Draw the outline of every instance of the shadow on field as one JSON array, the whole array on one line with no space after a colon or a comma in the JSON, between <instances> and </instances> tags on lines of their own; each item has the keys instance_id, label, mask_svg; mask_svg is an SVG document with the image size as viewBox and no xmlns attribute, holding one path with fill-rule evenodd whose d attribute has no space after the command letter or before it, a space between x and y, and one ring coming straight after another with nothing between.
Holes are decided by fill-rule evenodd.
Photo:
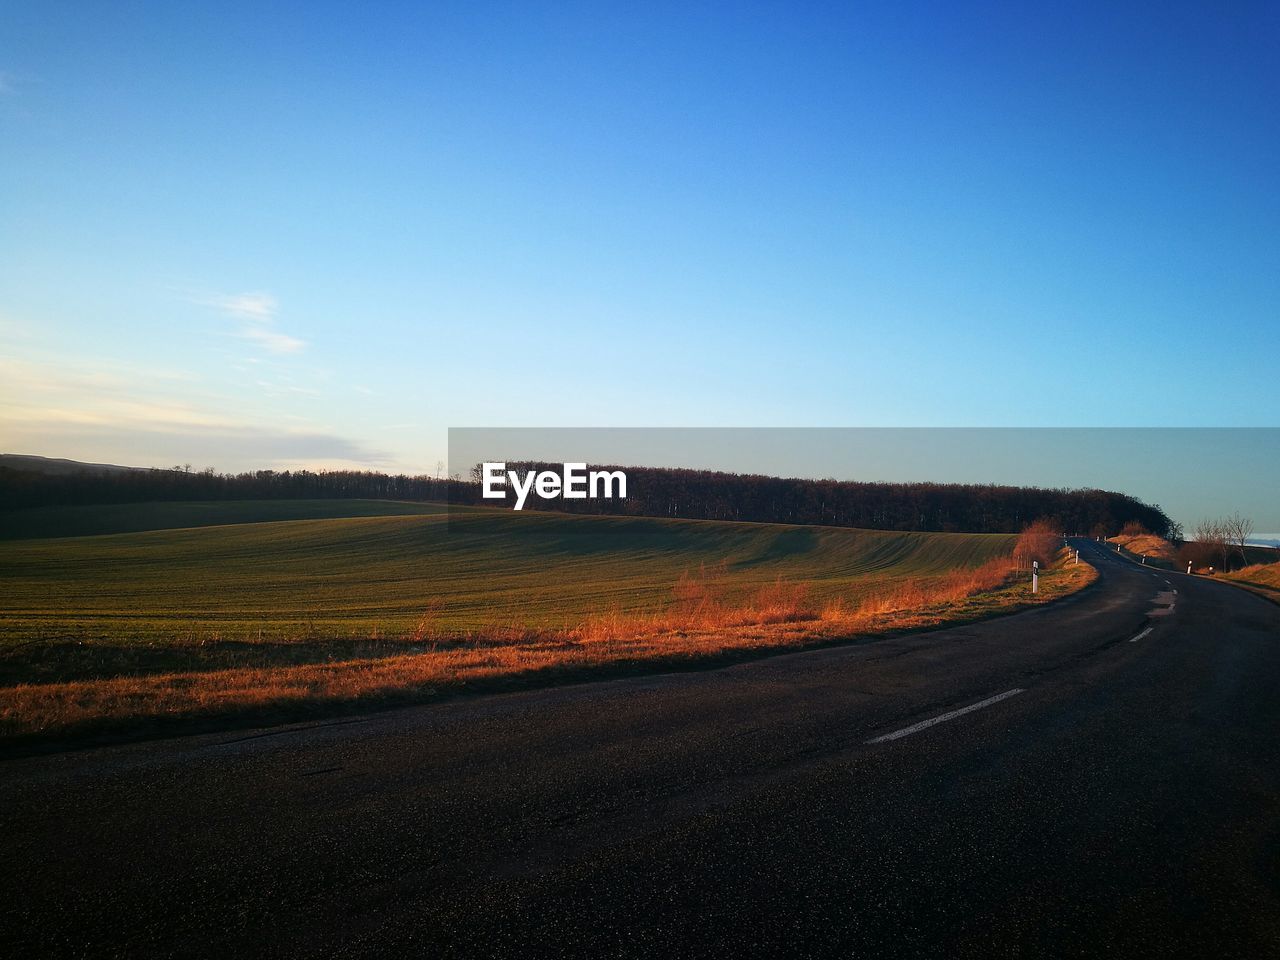
<instances>
[{"instance_id":1,"label":"shadow on field","mask_svg":"<svg viewBox=\"0 0 1280 960\"><path fill-rule=\"evenodd\" d=\"M86 641L45 641L23 644L0 652L0 687L26 683L57 683L182 672L204 672L238 668L262 668L383 658L426 652L451 646L449 641L418 643L409 640L360 638L262 642L223 640L198 644L144 645Z\"/></svg>"}]
</instances>

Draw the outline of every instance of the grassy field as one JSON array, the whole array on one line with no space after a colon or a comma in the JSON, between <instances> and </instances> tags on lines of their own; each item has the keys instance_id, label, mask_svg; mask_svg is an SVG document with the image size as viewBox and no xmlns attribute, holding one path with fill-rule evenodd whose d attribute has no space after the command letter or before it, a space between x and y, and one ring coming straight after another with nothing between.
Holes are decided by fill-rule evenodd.
<instances>
[{"instance_id":1,"label":"grassy field","mask_svg":"<svg viewBox=\"0 0 1280 960\"><path fill-rule=\"evenodd\" d=\"M209 717L303 705L398 701L499 680L577 677L640 664L660 665L845 640L990 615L1054 598L1088 583L1094 572L1085 565L1048 570L1034 601L1008 559L1016 538L1002 535L915 534L797 526L562 515L467 509L448 515L431 505L344 501L174 504L112 508L96 519L83 509L47 512L48 530L174 524L175 528L75 537L11 540L0 543L0 733L10 736L57 733L167 717Z\"/></svg>"},{"instance_id":2,"label":"grassy field","mask_svg":"<svg viewBox=\"0 0 1280 960\"><path fill-rule=\"evenodd\" d=\"M426 616L436 629L473 629L501 625L564 627L606 609L647 612L669 602L680 575L715 566L728 593L740 593L780 578L808 583L818 599L842 594L854 600L882 581L941 574L959 567L974 567L1010 550L1013 537L951 534L902 534L829 528L480 511L462 513L243 523L243 504L192 504L179 520L186 525L194 513L210 524L220 512L229 524L55 540L10 541L0 545L0 646L39 639L135 643L289 640L311 637L397 636L412 633ZM418 508L422 505L387 504L385 509Z\"/></svg>"}]
</instances>

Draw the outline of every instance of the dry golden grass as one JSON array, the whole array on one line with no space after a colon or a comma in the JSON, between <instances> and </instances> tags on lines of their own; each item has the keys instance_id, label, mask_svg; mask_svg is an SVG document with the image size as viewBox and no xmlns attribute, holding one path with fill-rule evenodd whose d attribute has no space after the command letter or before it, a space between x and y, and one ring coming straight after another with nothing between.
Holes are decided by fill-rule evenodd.
<instances>
[{"instance_id":1,"label":"dry golden grass","mask_svg":"<svg viewBox=\"0 0 1280 960\"><path fill-rule=\"evenodd\" d=\"M1177 555L1174 546L1168 541L1155 535L1146 533L1131 536L1123 535L1110 538L1108 542L1116 544L1129 553L1140 558L1145 555L1149 558L1176 563Z\"/></svg>"},{"instance_id":2,"label":"dry golden grass","mask_svg":"<svg viewBox=\"0 0 1280 960\"><path fill-rule=\"evenodd\" d=\"M671 605L648 614L614 611L593 616L568 629L544 629L499 623L464 633L439 628L440 610L428 609L405 641L425 647L420 652L334 662L121 676L85 681L14 685L0 692L0 737L60 736L171 718L237 716L284 719L304 706L409 702L447 691L511 682L537 683L603 674L637 665L672 666L758 651L793 649L975 619L1045 602L1078 590L1097 577L1088 565L1058 565L1044 572L1040 594L1033 598L1013 559L998 559L973 569L897 581L855 601L828 598L812 603L806 584L780 581L762 586L746 599L727 600L720 571L713 569L680 578Z\"/></svg>"},{"instance_id":3,"label":"dry golden grass","mask_svg":"<svg viewBox=\"0 0 1280 960\"><path fill-rule=\"evenodd\" d=\"M1280 562L1271 563L1255 564L1231 572L1222 576L1227 579L1245 584L1280 600Z\"/></svg>"}]
</instances>

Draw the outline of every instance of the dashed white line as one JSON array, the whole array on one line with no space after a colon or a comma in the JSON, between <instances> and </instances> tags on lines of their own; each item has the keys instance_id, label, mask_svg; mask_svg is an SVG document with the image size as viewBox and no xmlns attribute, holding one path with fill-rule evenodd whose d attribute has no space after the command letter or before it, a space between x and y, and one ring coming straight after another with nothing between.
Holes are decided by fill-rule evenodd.
<instances>
[{"instance_id":1,"label":"dashed white line","mask_svg":"<svg viewBox=\"0 0 1280 960\"><path fill-rule=\"evenodd\" d=\"M867 740L865 744L873 744L895 740L916 733L932 726L989 706L1026 691L1022 688L1015 688L996 695L974 704L954 710L896 731Z\"/></svg>"},{"instance_id":2,"label":"dashed white line","mask_svg":"<svg viewBox=\"0 0 1280 960\"><path fill-rule=\"evenodd\" d=\"M1129 642L1135 642L1143 638L1152 632L1153 627L1147 627L1138 634L1131 638Z\"/></svg>"}]
</instances>

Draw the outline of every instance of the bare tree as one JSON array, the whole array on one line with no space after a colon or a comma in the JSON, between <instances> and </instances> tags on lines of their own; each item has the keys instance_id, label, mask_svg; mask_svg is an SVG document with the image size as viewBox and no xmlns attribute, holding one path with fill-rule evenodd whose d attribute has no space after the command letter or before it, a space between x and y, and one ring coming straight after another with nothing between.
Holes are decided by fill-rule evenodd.
<instances>
[{"instance_id":1,"label":"bare tree","mask_svg":"<svg viewBox=\"0 0 1280 960\"><path fill-rule=\"evenodd\" d=\"M1204 519L1198 522L1192 533L1195 541L1204 545L1206 554L1220 560L1224 573L1229 556L1230 546L1225 527L1223 521L1215 519Z\"/></svg>"},{"instance_id":2,"label":"bare tree","mask_svg":"<svg viewBox=\"0 0 1280 960\"><path fill-rule=\"evenodd\" d=\"M1242 565L1247 566L1249 561L1246 550L1247 543L1254 530L1254 523L1252 519L1240 516L1238 511L1222 521L1223 532L1228 543L1237 549L1241 558Z\"/></svg>"}]
</instances>

